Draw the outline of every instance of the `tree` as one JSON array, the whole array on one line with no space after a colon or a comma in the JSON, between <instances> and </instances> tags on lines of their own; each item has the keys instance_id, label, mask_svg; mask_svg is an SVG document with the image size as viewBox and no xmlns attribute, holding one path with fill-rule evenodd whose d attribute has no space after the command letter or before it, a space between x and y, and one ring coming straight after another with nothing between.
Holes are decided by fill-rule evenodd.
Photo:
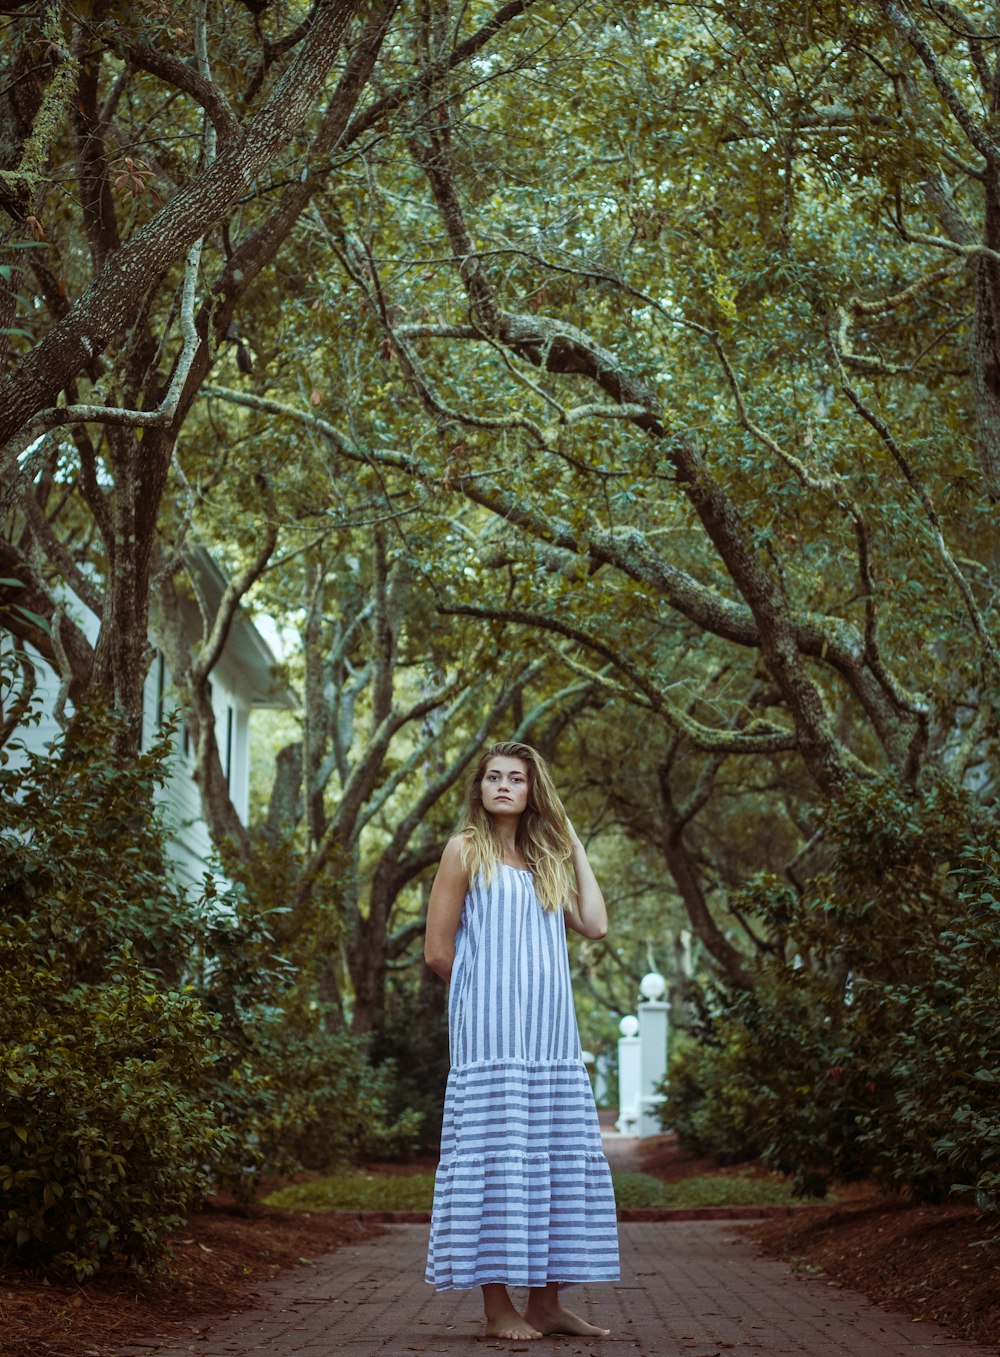
<instances>
[{"instance_id":1,"label":"tree","mask_svg":"<svg viewBox=\"0 0 1000 1357\"><path fill-rule=\"evenodd\" d=\"M962 778L974 764L992 789L997 651L990 599L995 565L982 514L990 499L989 302L982 286L991 144L963 92L995 77L974 11L922 9L929 31L882 4L845 16L839 7L781 8L777 26L752 5L591 7L589 25L559 29L551 10L532 17L552 35L530 90L498 87L472 111L467 91L421 102L405 134L372 149L363 209L318 223L340 268L326 277L327 296L349 287L363 318L350 347L353 368L371 373L391 357L398 373L379 385L399 407L396 419L350 399L319 419L259 373L253 390L212 388L212 396L298 422L328 440L338 462L382 466L397 496L450 492L490 511L495 521L470 553L493 563L497 589L450 580L446 607L574 640L562 663L593 678L596 661L605 690L664 724L664 762L679 738L703 807L720 767L766 759L773 773L737 774L745 787L777 785L770 813L784 822L787 870L823 826L815 808L889 769L910 785L936 764ZM666 788L663 827L670 865L706 941L713 922L685 844L693 829L677 793ZM933 237L922 223L960 198L971 228ZM574 108L574 138L566 139L557 111Z\"/></svg>"},{"instance_id":2,"label":"tree","mask_svg":"<svg viewBox=\"0 0 1000 1357\"><path fill-rule=\"evenodd\" d=\"M977 6L780 6L765 16L751 3L576 5L552 2L496 10L418 5L394 9L332 162L282 238L282 279L259 269L213 381L202 368L172 475L201 523L222 491L255 547L234 562L234 572L275 559L261 517L287 536L335 507L343 522L390 523L431 576L442 615L511 628L525 654L549 656L553 688L580 681L603 696L602 719L645 723L644 787L660 808L654 834L706 949L734 980L768 941L725 913L727 892L764 859L795 883L822 844L825 801L848 797L887 769L909 788L937 767L995 793L995 553L986 520L993 494L992 139L971 92L996 86L988 35ZM54 617L23 548L5 567L28 610ZM187 517L163 515L165 577L171 579ZM262 481L238 503L223 461L230 455ZM346 71L361 60L373 16L351 26ZM275 203L301 202L302 179L270 183ZM738 852L714 839L720 822L755 841ZM443 524L462 521L462 543L442 551ZM240 206L256 223L271 220L258 202ZM56 541L42 552L68 578ZM62 622L56 630L68 657L76 639ZM307 463L314 510L303 508Z\"/></svg>"},{"instance_id":3,"label":"tree","mask_svg":"<svg viewBox=\"0 0 1000 1357\"><path fill-rule=\"evenodd\" d=\"M18 14L0 137L7 238L34 232L48 248L27 251L33 294L44 311L23 335L28 341L0 383L0 469L7 483L4 511L26 498L25 518L2 549L3 574L28 591L20 600L50 622L49 629L16 618L17 631L66 674L75 699L95 690L132 719L124 757L136 750L142 684L148 663L148 597L158 517L180 430L227 340L236 342L238 362L252 361L234 318L255 282L275 262L315 195L337 180L365 137L419 88L433 88L448 70L467 62L532 1L513 0L433 62L395 81L399 64L390 56L382 95L365 100L384 44L400 12L400 0L320 0L286 32L267 6L229 13L204 1L179 11L161 6L123 18L105 4L83 18L60 11L40 21L28 6ZM94 556L102 583L83 570L45 515L51 485L67 475L66 461L97 532ZM47 591L45 575L54 570L103 620L94 651ZM12 317L21 284L20 261L10 253L2 315ZM74 183L79 210L69 212L53 191L60 179Z\"/></svg>"},{"instance_id":4,"label":"tree","mask_svg":"<svg viewBox=\"0 0 1000 1357\"><path fill-rule=\"evenodd\" d=\"M497 632L481 635L437 616L428 581L384 530L376 528L372 541L349 531L328 532L276 575L273 585L285 608L302 618L299 736L279 748L265 821L249 829L241 823L231 799L216 735L210 680L217 637L243 585L235 576L215 613L205 607L205 637L194 658L183 628L180 592L172 577L161 576L156 611L168 666L189 718L197 780L210 829L227 871L245 884L253 899L282 909L275 930L276 945L313 976L318 996L343 1020L346 982L353 1030L367 1033L382 1015L388 968L415 954L424 926L422 893L413 891L418 878L437 862L454 825L454 788L488 739L512 728L546 739L544 720L564 711L591 686L576 681L553 693L541 680L542 660L524 656L496 672Z\"/></svg>"}]
</instances>

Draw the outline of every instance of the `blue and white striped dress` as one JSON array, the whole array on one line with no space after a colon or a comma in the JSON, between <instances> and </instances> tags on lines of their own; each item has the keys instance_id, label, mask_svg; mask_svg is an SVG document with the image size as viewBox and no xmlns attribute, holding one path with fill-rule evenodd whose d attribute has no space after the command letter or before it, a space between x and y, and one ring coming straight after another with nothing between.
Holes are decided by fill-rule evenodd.
<instances>
[{"instance_id":1,"label":"blue and white striped dress","mask_svg":"<svg viewBox=\"0 0 1000 1357\"><path fill-rule=\"evenodd\" d=\"M499 863L489 887L477 876L467 894L457 934L449 1000L450 1064L425 1277L439 1290L466 1289L488 1282L524 1286L619 1279L619 1262L615 1200L589 1079L583 1063L571 990L563 911L541 909L530 872Z\"/></svg>"}]
</instances>

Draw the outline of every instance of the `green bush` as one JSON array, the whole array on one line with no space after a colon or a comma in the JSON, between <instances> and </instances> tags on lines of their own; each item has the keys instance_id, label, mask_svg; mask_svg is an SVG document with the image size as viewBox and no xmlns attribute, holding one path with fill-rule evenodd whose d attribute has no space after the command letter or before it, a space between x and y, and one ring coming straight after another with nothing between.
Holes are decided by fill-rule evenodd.
<instances>
[{"instance_id":1,"label":"green bush","mask_svg":"<svg viewBox=\"0 0 1000 1357\"><path fill-rule=\"evenodd\" d=\"M799 896L775 878L762 877L742 892L737 906L769 929L777 954L759 966L755 992L731 997L719 1006L699 1049L683 1051L672 1063L664 1117L692 1148L729 1157L742 1147L793 1177L798 1192L821 1196L830 1180L875 1179L915 1200L933 1201L963 1191L985 1211L1000 1207L1000 1022L996 1005L1000 975L1000 856L985 838L981 813L961 791L942 780L915 792L884 779L827 808L826 833L832 866Z\"/></svg>"},{"instance_id":2,"label":"green bush","mask_svg":"<svg viewBox=\"0 0 1000 1357\"><path fill-rule=\"evenodd\" d=\"M195 999L181 993L160 993L126 950L110 960L105 982L66 991L53 981L52 971L26 964L28 949L18 945L18 929L0 928L0 971L5 983L0 1072L3 1100L0 1118L0 1183L7 1215L1 1228L27 1256L48 1262L80 1278L95 1272L102 1257L114 1249L141 1271L160 1255L166 1234L200 1201L212 1182L206 1169L223 1154L229 1137L205 1095L206 1076L214 1061L212 1024Z\"/></svg>"},{"instance_id":3,"label":"green bush","mask_svg":"<svg viewBox=\"0 0 1000 1357\"><path fill-rule=\"evenodd\" d=\"M325 1013L300 992L298 977L274 953L268 923L235 887L219 899L209 880L202 900L191 901L173 877L164 854L168 830L154 803L154 790L165 778L167 742L125 768L113 757L115 722L99 713L80 714L50 759L26 754L16 768L0 753L0 1011L0 1183L5 1209L0 1236L22 1255L84 1278L115 1252L137 1270L147 1269L162 1255L169 1233L218 1181L249 1198L261 1173L394 1150L414 1135L415 1115L387 1116L392 1069L370 1070L362 1044L328 1030Z\"/></svg>"},{"instance_id":4,"label":"green bush","mask_svg":"<svg viewBox=\"0 0 1000 1357\"><path fill-rule=\"evenodd\" d=\"M255 1013L253 1022L238 1028L238 1041L225 1041L214 1092L223 1122L233 1133L216 1175L244 1203L254 1196L261 1174L293 1172L300 1168L330 1170L351 1162L396 1157L412 1150L420 1126L420 1113L397 1106L393 1068L389 1063L375 1069L369 1064L365 1042L327 1027L323 1011L287 997L286 1007Z\"/></svg>"},{"instance_id":5,"label":"green bush","mask_svg":"<svg viewBox=\"0 0 1000 1357\"><path fill-rule=\"evenodd\" d=\"M381 1021L373 1034L369 1057L373 1064L393 1071L388 1093L387 1114L396 1118L409 1109L417 1114L416 1143L426 1150L436 1146L440 1138L443 1108L450 1063L448 1023L444 986L440 986L440 1006L428 1005L426 992L416 987L397 984L389 989Z\"/></svg>"},{"instance_id":6,"label":"green bush","mask_svg":"<svg viewBox=\"0 0 1000 1357\"><path fill-rule=\"evenodd\" d=\"M666 1099L660 1110L662 1124L675 1132L682 1148L698 1155L710 1155L723 1163L736 1163L759 1157L763 1148L755 1124L756 1090L747 1071L743 1035L735 1025L724 1029L720 1043L710 1046L681 1035L671 1043L669 1079L661 1086Z\"/></svg>"},{"instance_id":7,"label":"green bush","mask_svg":"<svg viewBox=\"0 0 1000 1357\"><path fill-rule=\"evenodd\" d=\"M881 995L866 997L861 1011L881 1005L886 1033L885 1060L893 1073L884 1093L885 1106L861 1119L861 1135L885 1181L919 1196L943 1195L945 1191L964 1194L985 1212L1000 1211L1000 879L1000 854L992 843L966 847L951 874L957 913L929 944L930 970L920 983L887 985Z\"/></svg>"},{"instance_id":8,"label":"green bush","mask_svg":"<svg viewBox=\"0 0 1000 1357\"><path fill-rule=\"evenodd\" d=\"M113 724L100 716L80 717L53 759L27 755L21 768L0 768L0 1017L0 1178L6 1211L0 1230L21 1252L83 1278L113 1249L140 1270L160 1256L167 1233L203 1195L229 1138L208 1092L216 1062L215 1020L179 979L185 925L191 912L163 866L164 829L152 807L153 788L162 778L162 749L123 770L106 751L113 747Z\"/></svg>"},{"instance_id":9,"label":"green bush","mask_svg":"<svg viewBox=\"0 0 1000 1357\"><path fill-rule=\"evenodd\" d=\"M630 1208L660 1207L663 1203L663 1185L660 1181L648 1174L637 1172L623 1172L615 1171L612 1175L616 1204L619 1209Z\"/></svg>"}]
</instances>

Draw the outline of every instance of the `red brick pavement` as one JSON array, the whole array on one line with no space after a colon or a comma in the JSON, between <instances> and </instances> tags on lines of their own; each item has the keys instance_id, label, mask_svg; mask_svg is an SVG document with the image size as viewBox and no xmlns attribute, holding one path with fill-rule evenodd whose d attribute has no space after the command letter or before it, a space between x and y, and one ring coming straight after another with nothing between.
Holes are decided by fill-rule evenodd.
<instances>
[{"instance_id":1,"label":"red brick pavement","mask_svg":"<svg viewBox=\"0 0 1000 1357\"><path fill-rule=\"evenodd\" d=\"M701 1221L622 1225L622 1282L569 1288L566 1302L612 1330L612 1338L599 1341L564 1337L517 1343L477 1339L481 1326L479 1291L435 1293L422 1281L427 1226L397 1224L386 1235L344 1248L310 1266L289 1271L261 1287L255 1306L236 1315L202 1322L188 1340L159 1347L154 1340L122 1349L121 1357L369 1357L405 1357L416 1352L466 1357L489 1350L530 1352L539 1357L621 1353L633 1357L777 1357L781 1354L805 1354L809 1357L914 1357L927 1351L937 1357L996 1357L991 1350L949 1338L942 1329L878 1308L860 1296L815 1278L795 1277L784 1263L760 1258L731 1222Z\"/></svg>"}]
</instances>

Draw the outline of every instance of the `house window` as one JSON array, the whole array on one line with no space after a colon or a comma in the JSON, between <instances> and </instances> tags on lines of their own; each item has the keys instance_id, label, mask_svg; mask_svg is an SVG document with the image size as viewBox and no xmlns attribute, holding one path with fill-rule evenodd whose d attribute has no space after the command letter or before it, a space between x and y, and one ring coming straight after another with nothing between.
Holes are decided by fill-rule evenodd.
<instances>
[{"instance_id":1,"label":"house window","mask_svg":"<svg viewBox=\"0 0 1000 1357\"><path fill-rule=\"evenodd\" d=\"M165 662L163 652L159 650L157 660L156 699L156 727L158 733L162 728L164 717L165 669Z\"/></svg>"},{"instance_id":2,"label":"house window","mask_svg":"<svg viewBox=\"0 0 1000 1357\"><path fill-rule=\"evenodd\" d=\"M232 704L227 704L226 715L225 760L226 787L231 790L232 778L233 743L234 731L234 710Z\"/></svg>"}]
</instances>

